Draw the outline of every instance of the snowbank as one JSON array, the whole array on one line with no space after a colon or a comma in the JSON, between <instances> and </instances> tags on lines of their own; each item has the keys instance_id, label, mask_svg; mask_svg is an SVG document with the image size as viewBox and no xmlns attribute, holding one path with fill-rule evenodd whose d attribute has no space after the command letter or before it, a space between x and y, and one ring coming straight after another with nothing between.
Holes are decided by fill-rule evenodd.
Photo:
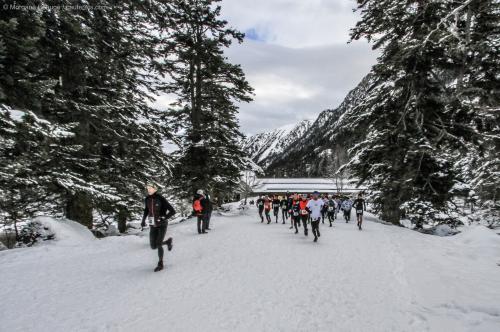
<instances>
[{"instance_id":1,"label":"snowbank","mask_svg":"<svg viewBox=\"0 0 500 332\"><path fill-rule=\"evenodd\" d=\"M481 225L476 225L472 226L463 228L461 233L456 236L458 242L463 245L472 248L476 249L484 255L489 254L497 257L500 261L500 236L493 230Z\"/></svg>"},{"instance_id":2,"label":"snowbank","mask_svg":"<svg viewBox=\"0 0 500 332\"><path fill-rule=\"evenodd\" d=\"M49 228L55 235L55 241L57 241L58 245L73 246L77 246L89 244L97 240L94 236L89 229L78 223L67 219L55 219L51 217L38 217L34 219L34 220Z\"/></svg>"}]
</instances>

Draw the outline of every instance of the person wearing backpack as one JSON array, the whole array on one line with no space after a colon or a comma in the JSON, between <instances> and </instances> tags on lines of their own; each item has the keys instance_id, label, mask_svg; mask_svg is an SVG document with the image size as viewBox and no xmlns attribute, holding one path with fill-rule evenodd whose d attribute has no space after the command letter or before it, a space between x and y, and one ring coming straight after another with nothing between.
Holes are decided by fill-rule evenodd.
<instances>
[{"instance_id":1,"label":"person wearing backpack","mask_svg":"<svg viewBox=\"0 0 500 332\"><path fill-rule=\"evenodd\" d=\"M264 198L264 210L267 222L267 224L270 224L271 222L270 212L272 207L272 201L270 197L268 196Z\"/></svg>"},{"instance_id":2,"label":"person wearing backpack","mask_svg":"<svg viewBox=\"0 0 500 332\"><path fill-rule=\"evenodd\" d=\"M198 234L203 234L207 233L206 231L207 225L207 221L206 223L208 212L208 201L206 198L202 189L199 189L196 193L193 199L193 213L197 218L197 226Z\"/></svg>"},{"instance_id":3,"label":"person wearing backpack","mask_svg":"<svg viewBox=\"0 0 500 332\"><path fill-rule=\"evenodd\" d=\"M355 210L357 219L357 225L360 231L361 229L362 231L363 213L365 210L366 212L366 203L362 196L362 193L359 193L357 199L353 202L353 206Z\"/></svg>"},{"instance_id":4,"label":"person wearing backpack","mask_svg":"<svg viewBox=\"0 0 500 332\"><path fill-rule=\"evenodd\" d=\"M165 242L164 240L168 225L168 219L173 216L176 212L169 202L160 194L157 191L156 185L152 184L147 184L146 188L148 193L147 197L145 199L145 206L141 225L144 229L146 225L146 219L148 220L150 232L149 237L151 249L158 251L158 256L159 260L157 266L154 270L154 272L162 271L164 267L163 260L164 254L163 245L167 245L169 251L171 251L173 247L173 240L171 236Z\"/></svg>"},{"instance_id":5,"label":"person wearing backpack","mask_svg":"<svg viewBox=\"0 0 500 332\"><path fill-rule=\"evenodd\" d=\"M259 215L261 219L261 223L265 222L264 221L263 213L264 209L264 197L263 195L258 198L256 202L256 207L257 205Z\"/></svg>"},{"instance_id":6,"label":"person wearing backpack","mask_svg":"<svg viewBox=\"0 0 500 332\"><path fill-rule=\"evenodd\" d=\"M288 220L288 197L282 197L284 198L280 201L280 205L282 213L282 224L283 224L287 223L284 221Z\"/></svg>"},{"instance_id":7,"label":"person wearing backpack","mask_svg":"<svg viewBox=\"0 0 500 332\"><path fill-rule=\"evenodd\" d=\"M279 197L280 196L275 195L272 201L273 212L274 218L275 216L276 223L278 223L279 213L280 205L281 201Z\"/></svg>"},{"instance_id":8,"label":"person wearing backpack","mask_svg":"<svg viewBox=\"0 0 500 332\"><path fill-rule=\"evenodd\" d=\"M342 209L344 214L344 217L347 224L350 220L351 216L351 211L353 203L349 197L348 197L343 201L342 205Z\"/></svg>"}]
</instances>

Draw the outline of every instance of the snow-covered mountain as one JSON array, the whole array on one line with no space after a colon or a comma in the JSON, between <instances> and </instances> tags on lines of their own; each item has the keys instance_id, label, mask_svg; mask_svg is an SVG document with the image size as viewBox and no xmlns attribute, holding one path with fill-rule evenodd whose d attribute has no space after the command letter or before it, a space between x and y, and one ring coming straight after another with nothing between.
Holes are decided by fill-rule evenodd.
<instances>
[{"instance_id":1,"label":"snow-covered mountain","mask_svg":"<svg viewBox=\"0 0 500 332\"><path fill-rule=\"evenodd\" d=\"M293 124L280 127L272 131L262 133L247 137L242 144L244 150L248 153L252 160L260 166L265 168L286 150L289 146L293 144L308 131L312 124L312 120L303 120L297 124Z\"/></svg>"},{"instance_id":2,"label":"snow-covered mountain","mask_svg":"<svg viewBox=\"0 0 500 332\"><path fill-rule=\"evenodd\" d=\"M354 89L349 92L339 107L321 112L315 121L303 121L297 124L279 128L270 132L259 134L245 138L243 145L253 160L263 168L267 176L276 176L307 177L324 176L332 155L342 163L346 157L346 150L356 142L356 137L351 133L343 133L343 115L357 106L363 101L370 84L371 76L367 75Z\"/></svg>"}]
</instances>

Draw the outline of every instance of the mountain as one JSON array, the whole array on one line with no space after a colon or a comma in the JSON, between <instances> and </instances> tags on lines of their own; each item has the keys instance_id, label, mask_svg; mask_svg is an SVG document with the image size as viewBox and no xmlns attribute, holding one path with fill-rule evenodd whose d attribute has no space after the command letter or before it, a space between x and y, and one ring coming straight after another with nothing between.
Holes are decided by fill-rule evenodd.
<instances>
[{"instance_id":1,"label":"mountain","mask_svg":"<svg viewBox=\"0 0 500 332\"><path fill-rule=\"evenodd\" d=\"M242 144L243 148L248 154L253 161L264 169L284 152L291 145L295 144L298 138L302 137L312 125L312 120L303 120L296 124L288 125L281 127L269 132L266 132L250 136L243 140Z\"/></svg>"},{"instance_id":2,"label":"mountain","mask_svg":"<svg viewBox=\"0 0 500 332\"><path fill-rule=\"evenodd\" d=\"M283 127L267 133L263 133L246 138L245 144L253 160L264 169L266 176L309 177L330 177L331 173L347 161L347 149L353 146L359 139L356 134L344 130L345 123L343 115L351 111L362 103L371 84L372 76L368 74L354 89L349 92L338 108L322 111L314 122L308 121L303 121L296 125Z\"/></svg>"}]
</instances>

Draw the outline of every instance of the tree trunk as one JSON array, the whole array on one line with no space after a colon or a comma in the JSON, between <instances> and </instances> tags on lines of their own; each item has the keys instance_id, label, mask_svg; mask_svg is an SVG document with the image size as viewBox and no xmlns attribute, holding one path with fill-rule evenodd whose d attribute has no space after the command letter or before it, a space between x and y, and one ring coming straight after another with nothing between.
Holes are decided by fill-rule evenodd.
<instances>
[{"instance_id":1,"label":"tree trunk","mask_svg":"<svg viewBox=\"0 0 500 332\"><path fill-rule=\"evenodd\" d=\"M92 205L91 200L86 194L82 193L76 193L68 198L66 205L66 217L71 220L73 220L91 229L93 225L92 209Z\"/></svg>"},{"instance_id":2,"label":"tree trunk","mask_svg":"<svg viewBox=\"0 0 500 332\"><path fill-rule=\"evenodd\" d=\"M120 208L117 215L118 227L119 232L121 233L125 233L126 231L126 223L128 216L128 212L126 208Z\"/></svg>"},{"instance_id":3,"label":"tree trunk","mask_svg":"<svg viewBox=\"0 0 500 332\"><path fill-rule=\"evenodd\" d=\"M399 200L391 195L386 195L384 199L383 200L381 218L383 220L399 226L402 224L400 224L401 212L399 206Z\"/></svg>"}]
</instances>

